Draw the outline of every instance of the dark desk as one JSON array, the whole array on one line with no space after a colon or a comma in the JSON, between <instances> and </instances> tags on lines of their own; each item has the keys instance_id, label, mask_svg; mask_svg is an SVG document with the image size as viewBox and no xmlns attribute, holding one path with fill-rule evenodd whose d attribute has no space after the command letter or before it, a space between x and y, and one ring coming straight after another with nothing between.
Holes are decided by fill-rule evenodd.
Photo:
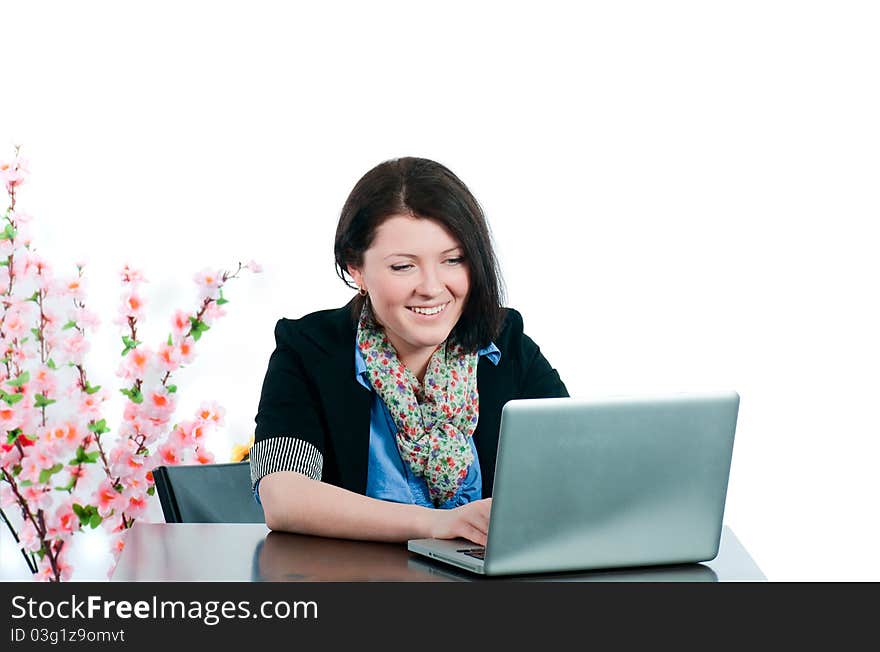
<instances>
[{"instance_id":1,"label":"dark desk","mask_svg":"<svg viewBox=\"0 0 880 652\"><path fill-rule=\"evenodd\" d=\"M250 582L267 581L499 581L499 578L484 578L415 556L402 544L360 542L272 532L263 524L158 524L138 523L128 532L124 549L111 581L234 581ZM724 526L719 554L713 561L700 564L593 572L556 574L502 579L553 581L766 581L763 574L730 529Z\"/></svg>"}]
</instances>

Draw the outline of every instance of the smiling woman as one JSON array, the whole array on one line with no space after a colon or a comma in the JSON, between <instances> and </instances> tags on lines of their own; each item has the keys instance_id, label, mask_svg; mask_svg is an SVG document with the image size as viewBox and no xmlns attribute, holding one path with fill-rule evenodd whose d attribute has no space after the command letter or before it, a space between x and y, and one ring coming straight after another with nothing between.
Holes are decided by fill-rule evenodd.
<instances>
[{"instance_id":1,"label":"smiling woman","mask_svg":"<svg viewBox=\"0 0 880 652\"><path fill-rule=\"evenodd\" d=\"M427 159L403 158L379 164L356 184L343 208L336 233L335 250L337 274L358 293L346 307L313 313L297 320L280 319L275 329L276 345L264 381L250 461L255 492L271 529L351 539L402 541L415 538L463 538L486 544L501 408L510 399L568 396L564 383L523 329L520 313L501 306L498 268L482 209L465 185L448 168Z\"/></svg>"}]
</instances>

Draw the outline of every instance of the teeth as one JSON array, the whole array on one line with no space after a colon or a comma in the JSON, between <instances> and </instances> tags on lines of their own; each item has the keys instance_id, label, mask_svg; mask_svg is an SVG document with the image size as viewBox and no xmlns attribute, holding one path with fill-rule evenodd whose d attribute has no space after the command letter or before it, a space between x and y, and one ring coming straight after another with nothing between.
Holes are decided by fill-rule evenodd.
<instances>
[{"instance_id":1,"label":"teeth","mask_svg":"<svg viewBox=\"0 0 880 652\"><path fill-rule=\"evenodd\" d=\"M418 314L427 315L434 315L439 313L444 309L446 304L441 305L433 308L424 308L412 307L409 309Z\"/></svg>"}]
</instances>

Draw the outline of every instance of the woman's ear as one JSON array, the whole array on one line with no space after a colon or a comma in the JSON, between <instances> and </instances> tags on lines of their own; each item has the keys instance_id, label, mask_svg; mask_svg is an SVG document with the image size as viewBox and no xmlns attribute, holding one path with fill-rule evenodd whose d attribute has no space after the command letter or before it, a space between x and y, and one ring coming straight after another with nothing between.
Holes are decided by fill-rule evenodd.
<instances>
[{"instance_id":1,"label":"woman's ear","mask_svg":"<svg viewBox=\"0 0 880 652\"><path fill-rule=\"evenodd\" d=\"M363 276L360 270L350 265L348 265L346 269L348 273L351 277L356 285L360 288L367 289L364 287Z\"/></svg>"}]
</instances>

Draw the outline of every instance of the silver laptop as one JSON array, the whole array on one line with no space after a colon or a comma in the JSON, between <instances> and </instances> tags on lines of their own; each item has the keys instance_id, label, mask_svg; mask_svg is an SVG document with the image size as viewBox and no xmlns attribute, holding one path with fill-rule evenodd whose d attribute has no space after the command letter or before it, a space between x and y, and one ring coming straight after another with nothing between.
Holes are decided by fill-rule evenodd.
<instances>
[{"instance_id":1,"label":"silver laptop","mask_svg":"<svg viewBox=\"0 0 880 652\"><path fill-rule=\"evenodd\" d=\"M422 539L408 541L409 551L484 575L526 574L688 563L712 560L718 553L739 402L736 392L596 399L533 399L509 401L502 412L489 530L485 549L463 539Z\"/></svg>"}]
</instances>

